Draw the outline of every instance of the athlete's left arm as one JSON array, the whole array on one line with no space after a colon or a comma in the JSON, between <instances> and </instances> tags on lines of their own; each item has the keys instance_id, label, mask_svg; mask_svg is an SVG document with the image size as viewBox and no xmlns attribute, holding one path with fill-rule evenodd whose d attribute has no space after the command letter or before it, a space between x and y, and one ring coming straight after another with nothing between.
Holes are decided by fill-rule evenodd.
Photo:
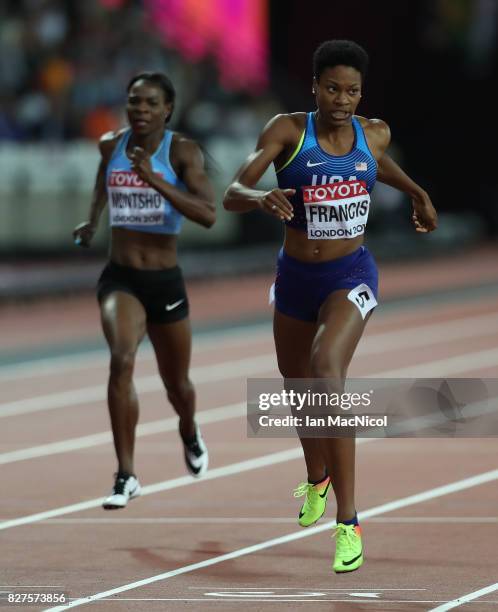
<instances>
[{"instance_id":1,"label":"athlete's left arm","mask_svg":"<svg viewBox=\"0 0 498 612\"><path fill-rule=\"evenodd\" d=\"M412 218L416 231L425 233L437 229L437 213L427 192L412 180L388 154L385 152L378 162L377 180L391 186L409 195L412 200L413 211Z\"/></svg>"},{"instance_id":2,"label":"athlete's left arm","mask_svg":"<svg viewBox=\"0 0 498 612\"><path fill-rule=\"evenodd\" d=\"M416 231L425 233L435 230L437 226L437 213L427 192L410 178L392 158L387 154L386 150L390 141L390 130L388 125L383 121L377 119L365 120L367 124L365 131L368 135L369 145L378 162L377 180L395 188L409 195L412 200L413 211L412 218Z\"/></svg>"},{"instance_id":3,"label":"athlete's left arm","mask_svg":"<svg viewBox=\"0 0 498 612\"><path fill-rule=\"evenodd\" d=\"M188 191L179 189L153 172L149 154L141 148L136 147L130 156L132 160L132 167L138 175L173 205L179 212L190 220L208 228L214 224L216 216L214 189L206 173L204 165L204 157L197 143L182 137L174 140L175 152L175 163L179 168L179 174Z\"/></svg>"}]
</instances>

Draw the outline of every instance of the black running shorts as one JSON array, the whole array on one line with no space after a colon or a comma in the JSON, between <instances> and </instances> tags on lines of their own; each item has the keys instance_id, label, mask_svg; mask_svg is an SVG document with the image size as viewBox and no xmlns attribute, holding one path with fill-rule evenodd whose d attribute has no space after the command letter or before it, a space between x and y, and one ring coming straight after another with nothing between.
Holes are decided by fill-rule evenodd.
<instances>
[{"instance_id":1,"label":"black running shorts","mask_svg":"<svg viewBox=\"0 0 498 612\"><path fill-rule=\"evenodd\" d=\"M142 270L120 265L111 261L105 267L98 281L97 288L97 297L100 303L109 294L116 291L125 292L135 296L142 304L146 312L148 323L162 324L175 322L186 318L189 313L189 305L182 273L179 267L157 270Z\"/></svg>"}]
</instances>

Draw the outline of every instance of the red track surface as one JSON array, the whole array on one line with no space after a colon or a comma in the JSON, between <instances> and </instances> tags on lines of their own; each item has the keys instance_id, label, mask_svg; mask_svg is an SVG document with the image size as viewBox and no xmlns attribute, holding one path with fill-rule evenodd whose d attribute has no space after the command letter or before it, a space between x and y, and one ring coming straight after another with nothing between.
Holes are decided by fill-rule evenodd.
<instances>
[{"instance_id":1,"label":"red track surface","mask_svg":"<svg viewBox=\"0 0 498 612\"><path fill-rule=\"evenodd\" d=\"M174 419L155 376L155 364L145 348L136 372L141 402L141 423L161 422L137 437L137 471L144 485L174 480L132 502L126 510L106 514L97 504L111 485L114 458L111 442L94 436L109 430L104 398L107 360L102 356L0 369L0 460L2 467L1 531L2 573L0 591L25 592L66 591L72 598L87 597L213 558L213 564L130 589L86 605L96 610L341 610L427 610L497 582L498 555L497 472L481 483L464 483L449 493L432 491L425 501L404 498L497 469L496 439L431 439L371 440L358 446L357 488L359 509L370 517L363 520L366 560L360 571L338 577L329 570L333 548L329 531L301 531L294 521L300 505L290 492L306 475L296 439L266 440L247 438L243 404L214 414L213 409L245 401L245 377L276 375L271 333L258 327L226 337L216 333L194 344L193 374L197 384L199 413L211 458L209 477L196 482L185 475ZM459 287L462 297L412 302L376 312L351 367L350 376L496 376L498 360L498 292L479 292L478 285L498 281L497 252L489 250L461 259L383 268L383 297L400 297ZM98 316L93 299L75 299L5 310L0 325L4 352L90 339L98 335ZM190 287L194 323L272 315L265 305L269 278ZM215 560L222 555L293 533L307 537L269 545L229 560ZM498 607L498 590L463 606L475 610L489 610ZM238 465L230 473L223 467L266 456L265 466ZM23 524L7 522L52 510L48 516L26 519ZM93 500L85 510L64 507ZM289 449L287 460L269 456ZM334 518L334 504L330 502L326 521ZM398 502L394 509L378 508L389 502ZM71 439L64 448L52 445Z\"/></svg>"}]
</instances>

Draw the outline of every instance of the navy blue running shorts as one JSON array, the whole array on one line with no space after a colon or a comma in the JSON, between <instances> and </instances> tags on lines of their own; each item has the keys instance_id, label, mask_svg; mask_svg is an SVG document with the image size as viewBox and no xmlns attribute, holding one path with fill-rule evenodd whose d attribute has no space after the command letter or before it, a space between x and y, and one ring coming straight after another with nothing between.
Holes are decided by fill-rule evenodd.
<instances>
[{"instance_id":1,"label":"navy blue running shorts","mask_svg":"<svg viewBox=\"0 0 498 612\"><path fill-rule=\"evenodd\" d=\"M97 296L100 303L108 295L116 290L132 294L140 301L145 309L148 323L160 324L176 322L187 317L189 313L189 305L182 273L178 265L172 268L157 270L143 270L120 265L111 261L105 267L97 283Z\"/></svg>"},{"instance_id":2,"label":"navy blue running shorts","mask_svg":"<svg viewBox=\"0 0 498 612\"><path fill-rule=\"evenodd\" d=\"M286 254L282 248L279 253L274 288L275 308L281 313L300 320L312 322L317 321L320 308L326 299L332 292L343 289L349 289L348 297L359 310L363 318L377 305L378 283L378 271L373 257L366 247L362 246L354 252L344 257L324 262L314 263L302 262Z\"/></svg>"}]
</instances>

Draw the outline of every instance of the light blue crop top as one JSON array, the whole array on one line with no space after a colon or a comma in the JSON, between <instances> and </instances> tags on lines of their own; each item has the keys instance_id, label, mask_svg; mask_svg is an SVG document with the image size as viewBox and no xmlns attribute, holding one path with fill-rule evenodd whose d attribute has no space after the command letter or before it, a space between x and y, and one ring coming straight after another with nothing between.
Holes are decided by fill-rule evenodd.
<instances>
[{"instance_id":1,"label":"light blue crop top","mask_svg":"<svg viewBox=\"0 0 498 612\"><path fill-rule=\"evenodd\" d=\"M151 233L168 234L179 234L184 217L171 203L144 181L132 170L130 161L126 153L126 149L131 133L129 128L123 134L119 140L109 162L106 177L110 223L111 227L120 227L132 230ZM151 157L151 164L154 172L160 175L164 180L181 189L186 190L185 185L180 181L172 167L169 156L173 133L169 130L165 130L164 136L156 151Z\"/></svg>"}]
</instances>

